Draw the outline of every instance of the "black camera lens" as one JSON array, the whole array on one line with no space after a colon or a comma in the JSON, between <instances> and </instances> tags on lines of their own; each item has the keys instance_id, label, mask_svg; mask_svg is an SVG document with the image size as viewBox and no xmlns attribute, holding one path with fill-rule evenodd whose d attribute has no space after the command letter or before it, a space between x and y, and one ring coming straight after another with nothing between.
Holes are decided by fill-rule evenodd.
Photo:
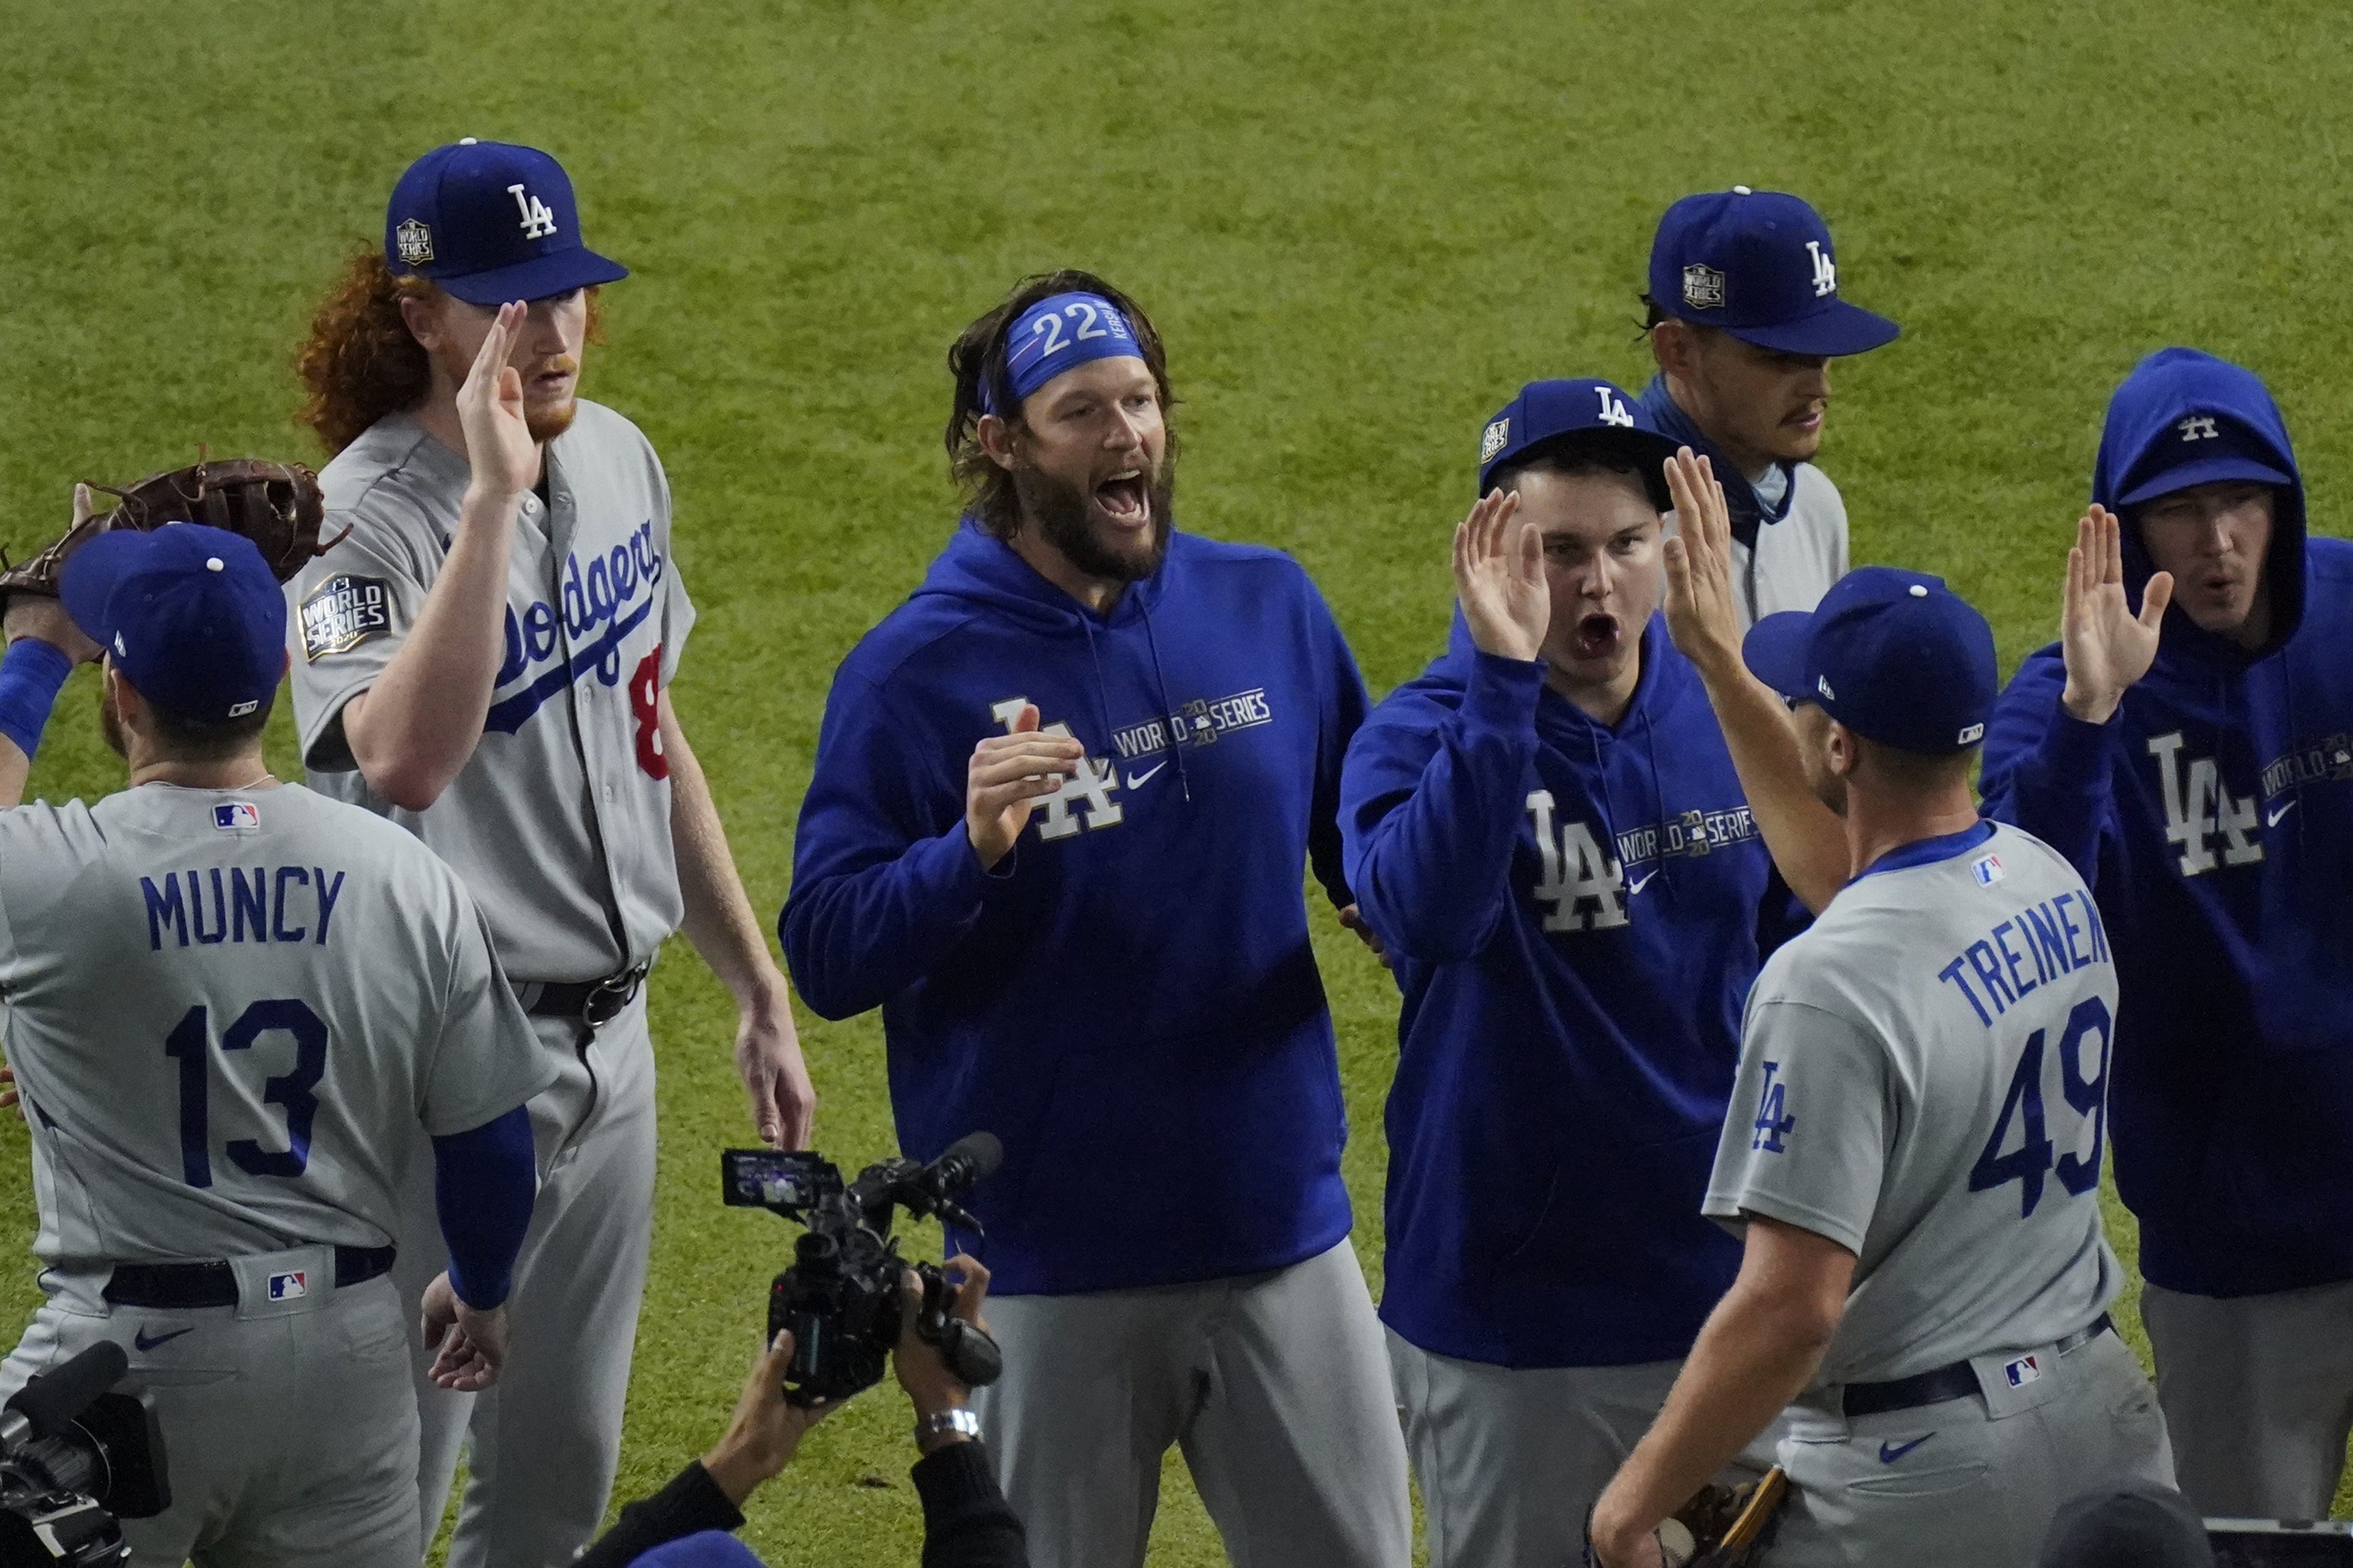
<instances>
[{"instance_id":1,"label":"black camera lens","mask_svg":"<svg viewBox=\"0 0 2353 1568\"><path fill-rule=\"evenodd\" d=\"M810 1277L832 1277L839 1272L839 1245L836 1237L811 1230L801 1235L795 1244L796 1267Z\"/></svg>"}]
</instances>

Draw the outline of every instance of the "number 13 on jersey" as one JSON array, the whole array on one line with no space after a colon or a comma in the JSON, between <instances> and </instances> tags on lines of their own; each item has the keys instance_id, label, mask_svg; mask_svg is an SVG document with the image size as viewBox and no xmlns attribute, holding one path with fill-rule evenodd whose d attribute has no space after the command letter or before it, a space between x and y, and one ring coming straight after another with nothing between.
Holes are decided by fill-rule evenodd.
<instances>
[{"instance_id":1,"label":"number 13 on jersey","mask_svg":"<svg viewBox=\"0 0 2353 1568\"><path fill-rule=\"evenodd\" d=\"M312 1123L320 1103L313 1092L324 1072L329 1037L326 1023L302 1000L285 998L257 1001L241 1011L221 1034L221 1052L246 1051L267 1036L283 1033L295 1044L293 1070L266 1079L262 1101L285 1108L286 1150L264 1150L257 1139L231 1139L224 1151L240 1170L256 1176L295 1178L307 1168ZM207 1007L193 1005L164 1043L164 1054L179 1063L179 1126L184 1181L200 1189L213 1184L208 1131L212 1055Z\"/></svg>"}]
</instances>

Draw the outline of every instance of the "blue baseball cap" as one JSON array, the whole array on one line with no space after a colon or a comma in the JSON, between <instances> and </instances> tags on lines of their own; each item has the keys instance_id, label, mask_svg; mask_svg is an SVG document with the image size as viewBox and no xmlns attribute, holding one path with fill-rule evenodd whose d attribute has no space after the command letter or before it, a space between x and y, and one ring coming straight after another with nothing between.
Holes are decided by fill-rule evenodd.
<instances>
[{"instance_id":1,"label":"blue baseball cap","mask_svg":"<svg viewBox=\"0 0 2353 1568\"><path fill-rule=\"evenodd\" d=\"M1899 335L1897 323L1840 299L1830 232L1810 204L1790 194L1735 188L1687 196L1671 205L1658 226L1649 264L1649 298L1662 312L1695 324L1717 327L1745 341L1784 353L1836 357L1876 349Z\"/></svg>"},{"instance_id":2,"label":"blue baseball cap","mask_svg":"<svg viewBox=\"0 0 2353 1568\"><path fill-rule=\"evenodd\" d=\"M397 181L387 207L384 254L392 271L426 277L462 301L483 306L533 300L627 278L627 268L585 247L572 184L561 165L549 153L526 146L467 138L430 151L414 162Z\"/></svg>"},{"instance_id":3,"label":"blue baseball cap","mask_svg":"<svg viewBox=\"0 0 2353 1568\"><path fill-rule=\"evenodd\" d=\"M2155 442L2115 503L2120 510L2197 485L2234 480L2290 487L2298 481L2280 468L2274 450L2229 414L2193 412L2173 424L2180 437Z\"/></svg>"},{"instance_id":4,"label":"blue baseball cap","mask_svg":"<svg viewBox=\"0 0 2353 1568\"><path fill-rule=\"evenodd\" d=\"M1981 742L1998 687L1994 637L1985 618L1936 576L1872 565L1852 571L1831 588L1813 612L1783 612L1763 617L1748 632L1743 649L1745 663L1759 679L1791 701L1815 701L1834 719L1868 739L1905 752L1947 753Z\"/></svg>"},{"instance_id":5,"label":"blue baseball cap","mask_svg":"<svg viewBox=\"0 0 2353 1568\"><path fill-rule=\"evenodd\" d=\"M761 1559L733 1535L711 1529L670 1540L631 1560L639 1568L765 1568Z\"/></svg>"},{"instance_id":6,"label":"blue baseball cap","mask_svg":"<svg viewBox=\"0 0 2353 1568\"><path fill-rule=\"evenodd\" d=\"M1486 495L1498 470L1515 465L1535 448L1557 441L1569 447L1625 456L1639 464L1649 494L1661 511L1672 509L1663 474L1663 463L1676 453L1678 444L1660 432L1640 401L1608 381L1596 378L1568 378L1530 382L1484 426L1480 443L1479 494Z\"/></svg>"},{"instance_id":7,"label":"blue baseball cap","mask_svg":"<svg viewBox=\"0 0 2353 1568\"><path fill-rule=\"evenodd\" d=\"M195 522L173 522L151 531L111 529L88 541L68 558L60 580L60 600L76 626L102 647L142 696L176 718L200 723L219 723L255 712L271 697L286 668L286 603L282 590L255 545L241 535Z\"/></svg>"}]
</instances>

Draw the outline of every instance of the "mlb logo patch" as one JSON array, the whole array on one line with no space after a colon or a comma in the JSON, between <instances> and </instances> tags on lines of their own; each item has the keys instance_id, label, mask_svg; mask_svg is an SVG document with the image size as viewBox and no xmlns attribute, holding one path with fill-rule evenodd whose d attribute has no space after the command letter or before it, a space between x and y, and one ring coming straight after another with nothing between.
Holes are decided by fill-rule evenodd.
<instances>
[{"instance_id":1,"label":"mlb logo patch","mask_svg":"<svg viewBox=\"0 0 2353 1568\"><path fill-rule=\"evenodd\" d=\"M2042 1375L2038 1356L2031 1354L2007 1363L2002 1369L2009 1386L2020 1387L2039 1380Z\"/></svg>"},{"instance_id":2,"label":"mlb logo patch","mask_svg":"<svg viewBox=\"0 0 2353 1568\"><path fill-rule=\"evenodd\" d=\"M1972 866L1973 874L1978 885L1989 887L2004 879L2006 872L1997 855L1989 854L1974 862Z\"/></svg>"},{"instance_id":3,"label":"mlb logo patch","mask_svg":"<svg viewBox=\"0 0 2353 1568\"><path fill-rule=\"evenodd\" d=\"M1507 416L1490 423L1483 431L1481 445L1480 460L1482 464L1491 459L1503 449L1508 441L1509 420Z\"/></svg>"},{"instance_id":4,"label":"mlb logo patch","mask_svg":"<svg viewBox=\"0 0 2353 1568\"><path fill-rule=\"evenodd\" d=\"M226 831L257 830L259 825L258 807L253 803L245 801L229 801L216 804L213 809L213 822L216 829Z\"/></svg>"},{"instance_id":5,"label":"mlb logo patch","mask_svg":"<svg viewBox=\"0 0 2353 1568\"><path fill-rule=\"evenodd\" d=\"M307 1271L292 1271L269 1276L269 1297L273 1301L302 1299L307 1296Z\"/></svg>"}]
</instances>

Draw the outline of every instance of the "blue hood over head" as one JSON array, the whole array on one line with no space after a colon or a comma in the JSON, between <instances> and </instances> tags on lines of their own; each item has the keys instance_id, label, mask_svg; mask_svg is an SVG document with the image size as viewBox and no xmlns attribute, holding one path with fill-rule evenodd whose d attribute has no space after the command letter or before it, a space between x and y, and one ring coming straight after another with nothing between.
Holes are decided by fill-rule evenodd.
<instances>
[{"instance_id":1,"label":"blue hood over head","mask_svg":"<svg viewBox=\"0 0 2353 1568\"><path fill-rule=\"evenodd\" d=\"M2274 617L2269 642L2253 653L2195 626L2177 605L2168 609L2160 641L2166 650L2231 668L2240 667L2284 645L2302 621L2305 607L2306 505L2301 478L2283 417L2268 390L2253 372L2200 351L2172 346L2151 353L2136 366L2110 398L2096 460L2091 500L2126 518L2123 549L2128 591L2136 605L2155 567L2145 548L2133 511L2142 500L2215 477L2216 458L2230 457L2273 469L2290 480L2276 487L2273 533L2264 565ZM2155 489L2175 469L2182 483Z\"/></svg>"}]
</instances>

